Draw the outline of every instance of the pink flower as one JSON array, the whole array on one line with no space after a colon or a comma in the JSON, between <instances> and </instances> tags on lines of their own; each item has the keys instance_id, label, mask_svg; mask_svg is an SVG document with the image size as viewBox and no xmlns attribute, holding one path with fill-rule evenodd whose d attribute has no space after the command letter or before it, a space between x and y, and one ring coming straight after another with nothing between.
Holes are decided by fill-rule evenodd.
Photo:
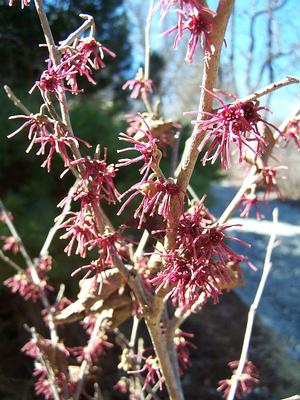
<instances>
[{"instance_id":1,"label":"pink flower","mask_svg":"<svg viewBox=\"0 0 300 400\"><path fill-rule=\"evenodd\" d=\"M144 79L142 70L139 70L137 74L135 78L135 79L128 80L122 87L123 90L130 89L132 92L130 96L131 98L136 99L140 98L145 93L152 93L153 91L153 81L150 79Z\"/></svg>"},{"instance_id":2,"label":"pink flower","mask_svg":"<svg viewBox=\"0 0 300 400\"><path fill-rule=\"evenodd\" d=\"M60 97L65 91L69 91L75 94L79 93L81 91L74 91L68 88L64 85L63 81L67 76L69 80L71 71L67 72L63 69L63 65L59 65L56 67L52 66L51 60L49 61L47 70L44 71L41 76L39 81L36 81L34 85L29 92L31 94L37 87L44 93L46 97L49 97L49 94L52 93L56 96L57 99L60 99ZM73 71L72 74L76 74L76 71Z\"/></svg>"},{"instance_id":3,"label":"pink flower","mask_svg":"<svg viewBox=\"0 0 300 400\"><path fill-rule=\"evenodd\" d=\"M139 170L141 175L143 173L142 183L146 180L149 174L150 170L157 171L159 168L159 164L161 157L161 153L158 148L157 145L158 140L154 138L151 131L149 127L145 123L146 129L140 128L138 132L135 137L131 137L124 133L119 133L119 140L125 141L133 144L133 147L123 148L125 149L118 150L118 152L130 151L134 150L141 154L134 158L120 159L116 166L121 167L127 166L134 163L143 162L144 164ZM139 133L143 136L143 140L139 140L136 138Z\"/></svg>"},{"instance_id":4,"label":"pink flower","mask_svg":"<svg viewBox=\"0 0 300 400\"><path fill-rule=\"evenodd\" d=\"M177 31L174 41L174 48L177 48L179 40L181 40L185 31L189 31L190 35L187 51L185 59L187 62L192 63L196 48L200 38L202 47L208 52L212 51L210 41L210 37L213 27L213 18L216 14L211 10L198 4L196 5L194 1L186 3L186 12L181 9L176 10L179 16L177 25L164 32L163 35L169 34L175 31Z\"/></svg>"},{"instance_id":5,"label":"pink flower","mask_svg":"<svg viewBox=\"0 0 300 400\"><path fill-rule=\"evenodd\" d=\"M242 399L244 394L250 394L253 390L254 386L259 382L259 375L257 369L251 361L246 361L243 372L239 378L235 398L238 399ZM228 379L219 381L219 387L216 389L219 391L224 391L223 397L226 399L228 396L234 379L236 379L235 375L236 375L238 365L240 361L233 361L228 364L233 370L233 374L231 378L232 379Z\"/></svg>"},{"instance_id":6,"label":"pink flower","mask_svg":"<svg viewBox=\"0 0 300 400\"><path fill-rule=\"evenodd\" d=\"M145 215L148 214L152 216L156 213L161 216L166 220L175 220L171 208L171 202L172 198L180 195L181 191L177 185L170 179L166 180L162 178L155 179L152 177L133 186L122 195L121 198L130 193L132 193L119 210L118 215L122 213L128 204L138 195L142 195L143 199L134 214L134 218L139 218L139 223L138 227L140 230Z\"/></svg>"},{"instance_id":7,"label":"pink flower","mask_svg":"<svg viewBox=\"0 0 300 400\"><path fill-rule=\"evenodd\" d=\"M258 205L259 201L257 198L258 197L254 194L247 194L243 196L241 200L241 204L244 208L240 215L240 217L244 217L248 218L252 208L254 207L257 221L258 220L260 220L264 218L264 215L260 213Z\"/></svg>"},{"instance_id":8,"label":"pink flower","mask_svg":"<svg viewBox=\"0 0 300 400\"><path fill-rule=\"evenodd\" d=\"M105 355L107 350L112 348L113 344L109 343L107 340L107 335L101 333L101 336L99 336L94 339L90 339L86 347L82 347L82 346L70 348L69 349L72 354L76 356L77 361L81 363L85 359L90 365L94 365L98 363L101 355Z\"/></svg>"},{"instance_id":9,"label":"pink flower","mask_svg":"<svg viewBox=\"0 0 300 400\"><path fill-rule=\"evenodd\" d=\"M98 233L97 237L86 243L86 245L90 251L95 248L95 247L99 249L99 257L103 260L104 264L111 265L114 263L113 259L115 254L119 254L118 249L121 243L120 231L115 232L111 231L107 226L103 234Z\"/></svg>"},{"instance_id":10,"label":"pink flower","mask_svg":"<svg viewBox=\"0 0 300 400\"><path fill-rule=\"evenodd\" d=\"M185 370L191 366L190 355L190 349L196 349L197 347L187 339L194 338L194 334L185 332L179 329L177 329L175 333L174 342L176 348L180 369L180 373L183 374Z\"/></svg>"},{"instance_id":11,"label":"pink flower","mask_svg":"<svg viewBox=\"0 0 300 400\"><path fill-rule=\"evenodd\" d=\"M68 153L68 149L72 150L73 147L79 147L79 143L83 143L87 147L91 147L88 142L70 135L67 130L66 126L53 120L44 114L32 114L28 116L24 115L17 115L9 118L12 118L10 119L23 118L27 120L24 124L7 137L10 138L21 132L24 128L29 128L28 139L30 140L30 144L26 150L26 153L30 151L34 145L41 145L36 155L44 155L47 151L47 147L50 147L48 155L46 159L41 166L46 167L49 173L51 167L52 157L55 152L61 155L64 161L66 167L70 165L71 161L70 157Z\"/></svg>"},{"instance_id":12,"label":"pink flower","mask_svg":"<svg viewBox=\"0 0 300 400\"><path fill-rule=\"evenodd\" d=\"M29 269L24 270L24 272L20 272L5 281L4 283L7 287L11 289L12 293L18 293L26 300L30 300L34 302L41 298L42 294L47 290L52 291L53 287L48 284L47 272L51 269L52 261L51 257L43 257L38 261L38 265L36 267L36 271L39 277L40 281L40 285L33 283L31 272Z\"/></svg>"},{"instance_id":13,"label":"pink flower","mask_svg":"<svg viewBox=\"0 0 300 400\"><path fill-rule=\"evenodd\" d=\"M241 240L226 235L225 232L231 225L218 225L213 222L212 218L204 206L202 200L198 206L192 208L181 216L179 223L176 229L176 245L175 249L166 253L159 253L164 262L164 268L150 282L155 286L157 291L163 288L168 290L165 300L171 297L174 304L184 309L190 307L194 302L198 300L201 293L205 294L205 300L211 297L215 303L217 303L223 287L228 286L232 279L232 275L228 261L242 261L246 258L234 252L226 243L227 240L233 240L245 244Z\"/></svg>"},{"instance_id":14,"label":"pink flower","mask_svg":"<svg viewBox=\"0 0 300 400\"><path fill-rule=\"evenodd\" d=\"M22 10L25 6L29 6L30 4L30 0L21 0L21 6ZM9 0L9 6L14 6L14 5L16 1L17 0Z\"/></svg>"},{"instance_id":15,"label":"pink flower","mask_svg":"<svg viewBox=\"0 0 300 400\"><path fill-rule=\"evenodd\" d=\"M105 67L105 65L103 61L105 53L109 55L110 57L114 58L116 57L115 53L108 49L91 37L87 37L89 38L84 38L80 39L78 44L75 49L86 58L92 67L96 70L101 69Z\"/></svg>"},{"instance_id":16,"label":"pink flower","mask_svg":"<svg viewBox=\"0 0 300 400\"><path fill-rule=\"evenodd\" d=\"M87 81L94 85L97 83L93 78L92 74L92 70L88 64L88 59L85 54L80 53L76 49L68 47L62 50L62 57L60 67L64 74L67 85L71 87L71 91L75 94L83 90L78 89L77 79L77 75L86 77Z\"/></svg>"},{"instance_id":17,"label":"pink flower","mask_svg":"<svg viewBox=\"0 0 300 400\"><path fill-rule=\"evenodd\" d=\"M155 357L154 356L150 356L146 358L142 357L144 358L145 362L142 368L138 370L132 371L128 371L129 374L140 373L146 372L146 375L143 387L142 389L144 390L148 384L152 384L154 386L158 381L159 385L161 391L162 389L162 374L160 368L159 360Z\"/></svg>"},{"instance_id":18,"label":"pink flower","mask_svg":"<svg viewBox=\"0 0 300 400\"><path fill-rule=\"evenodd\" d=\"M206 298L212 297L216 304L222 291L219 283L231 279L227 267L224 263L207 260L203 260L192 257L187 258L175 252L170 252L166 254L160 254L165 261L164 269L154 278L150 281L156 288L156 292L163 288L172 287L165 297L165 301L171 296L173 304L178 306L183 309L190 308L199 298L201 292L205 292Z\"/></svg>"},{"instance_id":19,"label":"pink flower","mask_svg":"<svg viewBox=\"0 0 300 400\"><path fill-rule=\"evenodd\" d=\"M2 246L3 251L10 251L14 254L16 254L19 252L20 248L20 243L12 236L1 236L1 240L5 241L4 242L3 247Z\"/></svg>"},{"instance_id":20,"label":"pink flower","mask_svg":"<svg viewBox=\"0 0 300 400\"><path fill-rule=\"evenodd\" d=\"M78 212L70 212L67 214L71 217L61 224L59 228L63 228L66 229L66 233L59 238L62 239L71 239L64 251L70 256L76 243L78 243L74 254L79 254L82 258L86 258L87 247L87 243L96 238L97 236L97 231L94 224L93 217L86 211L82 210Z\"/></svg>"},{"instance_id":21,"label":"pink flower","mask_svg":"<svg viewBox=\"0 0 300 400\"><path fill-rule=\"evenodd\" d=\"M282 133L282 136L285 140L287 146L293 140L296 145L299 151L300 149L300 117L298 116L290 120L286 128Z\"/></svg>"},{"instance_id":22,"label":"pink flower","mask_svg":"<svg viewBox=\"0 0 300 400\"><path fill-rule=\"evenodd\" d=\"M202 159L203 165L208 161L215 162L220 155L222 167L226 169L230 167L230 145L233 144L237 147L239 155L239 162L243 162L244 153L245 149L249 149L254 154L255 160L261 155L266 144L264 139L261 135L258 128L258 123L261 121L277 129L272 125L266 121L259 115L259 111L267 108L256 106L254 102L249 101L244 103L238 100L234 103L226 105L219 96L212 94L221 104L222 106L215 114L211 113L202 113L211 118L197 122L198 130L198 135L206 134L197 150L201 151L208 143L208 147Z\"/></svg>"},{"instance_id":23,"label":"pink flower","mask_svg":"<svg viewBox=\"0 0 300 400\"><path fill-rule=\"evenodd\" d=\"M116 199L120 196L114 184L114 180L117 170L113 164L108 165L106 161L107 157L107 152L105 148L104 156L103 160L95 159L91 159L87 157L83 157L70 163L70 168L75 167L79 167L83 171L81 175L82 181L81 183L72 197L75 201L82 198L86 192L86 195L90 194L91 199L98 200L104 200L110 204L116 204ZM60 204L63 205L64 201Z\"/></svg>"},{"instance_id":24,"label":"pink flower","mask_svg":"<svg viewBox=\"0 0 300 400\"><path fill-rule=\"evenodd\" d=\"M287 169L287 167L283 166L278 167L274 167L264 166L261 171L262 175L262 181L265 191L264 200L267 200L271 192L276 192L280 198L281 194L281 193L277 183L277 174L278 170L283 169ZM284 179L284 177L281 178Z\"/></svg>"}]
</instances>

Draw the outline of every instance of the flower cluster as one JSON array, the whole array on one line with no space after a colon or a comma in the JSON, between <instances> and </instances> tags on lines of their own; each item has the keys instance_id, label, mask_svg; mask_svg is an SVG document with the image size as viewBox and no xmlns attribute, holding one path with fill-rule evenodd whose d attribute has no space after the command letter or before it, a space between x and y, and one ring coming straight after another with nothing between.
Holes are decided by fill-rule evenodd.
<instances>
[{"instance_id":1,"label":"flower cluster","mask_svg":"<svg viewBox=\"0 0 300 400\"><path fill-rule=\"evenodd\" d=\"M65 167L69 167L72 162L67 150L72 151L73 147L78 148L80 143L82 143L87 147L91 146L85 141L74 136L70 135L65 125L54 120L41 112L37 114L23 115L17 115L9 118L12 119L25 119L25 122L16 130L7 137L11 138L25 129L29 129L28 136L30 143L25 152L29 152L35 144L41 146L36 154L39 155L44 155L47 151L47 147L49 148L47 157L41 166L43 167L47 167L48 172L50 171L53 154L57 153L63 158Z\"/></svg>"},{"instance_id":2,"label":"flower cluster","mask_svg":"<svg viewBox=\"0 0 300 400\"><path fill-rule=\"evenodd\" d=\"M121 198L129 194L130 195L119 210L118 215L122 213L128 204L138 195L142 195L142 201L136 209L134 214L134 218L139 218L139 223L138 228L140 229L146 215L153 216L155 215L155 213L163 217L164 220L174 220L174 216L172 212L171 205L172 198L177 197L181 194L180 188L171 179L158 178L153 174L146 180L134 185L128 190L122 194Z\"/></svg>"},{"instance_id":3,"label":"flower cluster","mask_svg":"<svg viewBox=\"0 0 300 400\"><path fill-rule=\"evenodd\" d=\"M75 42L73 46L67 46L62 48L61 53L61 59L59 65L54 65L49 59L47 68L42 74L39 81L36 81L30 92L31 93L36 87L39 88L48 100L51 93L55 95L58 100L61 100L61 96L66 90L73 94L77 94L83 91L78 89L77 78L79 76L84 76L90 83L94 84L96 83L92 76L92 69L97 70L101 69L105 67L104 59L105 53L114 58L116 55L111 51L98 42L92 37L88 37L86 38L82 38Z\"/></svg>"},{"instance_id":4,"label":"flower cluster","mask_svg":"<svg viewBox=\"0 0 300 400\"><path fill-rule=\"evenodd\" d=\"M215 94L211 94L221 103L222 107L214 113L204 112L203 116L207 118L196 122L198 130L198 135L204 135L198 150L202 151L207 144L208 147L202 159L203 165L208 161L215 162L220 155L222 168L226 169L230 167L231 144L236 145L239 155L239 162L242 162L245 154L245 150L248 149L254 154L254 159L261 155L266 144L265 138L263 137L258 128L258 123L261 121L273 127L274 126L266 121L260 116L259 111L267 109L257 105L251 101L243 102L238 100L231 104L225 104L223 100Z\"/></svg>"},{"instance_id":5,"label":"flower cluster","mask_svg":"<svg viewBox=\"0 0 300 400\"><path fill-rule=\"evenodd\" d=\"M241 375L238 379L238 382L235 399L242 399L244 395L250 394L253 390L254 386L259 382L259 377L257 369L251 361L246 361L243 371ZM219 387L216 389L219 391L224 391L224 398L226 399L228 396L234 379L236 379L235 375L236 375L238 364L239 366L239 361L233 361L228 364L233 370L233 374L231 378L232 379L228 379L219 381Z\"/></svg>"},{"instance_id":6,"label":"flower cluster","mask_svg":"<svg viewBox=\"0 0 300 400\"><path fill-rule=\"evenodd\" d=\"M131 151L136 151L141 154L134 158L128 158L119 160L116 166L121 167L127 166L136 163L143 162L142 166L139 170L140 174L143 175L142 182L146 180L152 168L155 173L159 168L159 164L161 157L161 153L157 146L158 140L154 138L150 129L148 125L144 123L143 126L145 129L140 128L134 136L134 138L124 133L119 133L119 140L128 142L134 146L118 150L118 152ZM143 121L141 117L141 122Z\"/></svg>"},{"instance_id":7,"label":"flower cluster","mask_svg":"<svg viewBox=\"0 0 300 400\"><path fill-rule=\"evenodd\" d=\"M81 363L85 359L90 365L97 364L101 355L105 355L107 350L112 348L114 346L107 341L107 335L102 332L97 335L97 338L91 338L87 346L82 348L82 346L78 347L69 348L69 351L76 357L77 361Z\"/></svg>"},{"instance_id":8,"label":"flower cluster","mask_svg":"<svg viewBox=\"0 0 300 400\"><path fill-rule=\"evenodd\" d=\"M21 350L28 356L35 359L33 376L37 378L35 385L35 391L37 395L43 395L46 400L54 399L49 374L51 375L52 384L54 383L57 391L63 400L65 393L74 394L76 389L76 382L72 380L72 378L69 373L67 363L67 359L70 354L63 344L58 343L54 345L50 340L46 339L39 335L38 334L35 340L32 339L25 344Z\"/></svg>"},{"instance_id":9,"label":"flower cluster","mask_svg":"<svg viewBox=\"0 0 300 400\"><path fill-rule=\"evenodd\" d=\"M231 281L232 277L228 262L234 260L241 261L245 258L236 253L226 244L226 240L233 240L245 244L239 239L225 235L226 229L230 228L230 225L220 225L213 223L206 211L202 202L197 207L193 207L190 211L183 214L180 219L176 232L176 245L175 249L161 255L165 265L162 271L155 277L151 281L158 291L162 288L171 288L165 298L172 298L173 303L184 309L189 308L198 300L201 292L203 292L206 299L210 297L217 303L222 290L222 286Z\"/></svg>"},{"instance_id":10,"label":"flower cluster","mask_svg":"<svg viewBox=\"0 0 300 400\"><path fill-rule=\"evenodd\" d=\"M51 268L52 264L52 260L50 256L46 256L39 259L35 269L40 281L39 284L33 283L32 272L29 268L23 271L18 273L4 282L7 287L11 289L12 293L18 293L26 300L30 300L34 302L41 298L42 294L47 290L53 290L53 287L48 284L48 278L47 274Z\"/></svg>"},{"instance_id":11,"label":"flower cluster","mask_svg":"<svg viewBox=\"0 0 300 400\"><path fill-rule=\"evenodd\" d=\"M214 22L213 20L215 13L207 7L203 7L199 2L192 0L188 1L180 1L179 4L180 8L175 9L178 15L178 20L176 25L163 33L163 35L167 35L173 32L177 32L174 41L174 48L177 48L179 42L183 37L184 32L188 31L190 35L187 51L185 59L187 62L192 63L197 45L200 39L202 47L205 49L205 52L213 52L213 49L211 45L210 36L214 26ZM162 4L163 16L170 10L172 6L179 2L167 2L170 3L166 5Z\"/></svg>"}]
</instances>

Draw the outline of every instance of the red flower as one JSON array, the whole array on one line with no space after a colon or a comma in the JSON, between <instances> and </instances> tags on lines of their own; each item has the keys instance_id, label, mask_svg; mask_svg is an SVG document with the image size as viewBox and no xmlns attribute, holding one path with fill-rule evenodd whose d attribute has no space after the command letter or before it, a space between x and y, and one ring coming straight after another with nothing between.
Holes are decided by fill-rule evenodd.
<instances>
[{"instance_id":1,"label":"red flower","mask_svg":"<svg viewBox=\"0 0 300 400\"><path fill-rule=\"evenodd\" d=\"M85 360L91 365L97 364L101 355L105 355L107 350L112 348L113 344L109 343L107 340L107 335L102 334L95 338L89 340L88 345L85 347L80 346L78 347L69 348L70 352L75 355L78 362Z\"/></svg>"},{"instance_id":2,"label":"red flower","mask_svg":"<svg viewBox=\"0 0 300 400\"><path fill-rule=\"evenodd\" d=\"M77 75L86 77L87 81L95 85L97 81L93 80L92 71L90 67L87 63L88 59L85 54L80 53L76 49L68 47L62 50L62 57L60 67L64 73L66 82L71 88L72 93L76 94L83 90L78 89L77 79Z\"/></svg>"},{"instance_id":3,"label":"red flower","mask_svg":"<svg viewBox=\"0 0 300 400\"><path fill-rule=\"evenodd\" d=\"M11 289L12 293L18 293L26 300L30 300L34 302L41 298L42 294L47 290L53 290L53 287L48 284L47 272L51 269L52 261L51 257L42 257L39 261L36 267L36 271L38 275L41 282L38 286L33 282L31 272L28 268L21 273L18 273L4 282L7 287Z\"/></svg>"},{"instance_id":4,"label":"red flower","mask_svg":"<svg viewBox=\"0 0 300 400\"><path fill-rule=\"evenodd\" d=\"M190 37L188 44L188 47L185 59L187 62L192 63L196 48L200 38L202 47L205 48L206 52L212 51L210 43L210 37L213 27L213 17L216 15L213 11L192 1L186 4L186 12L181 9L176 10L179 16L177 25L164 32L163 35L169 34L175 31L177 31L174 41L174 48L177 48L179 40L181 40L185 31L189 31Z\"/></svg>"},{"instance_id":5,"label":"red flower","mask_svg":"<svg viewBox=\"0 0 300 400\"><path fill-rule=\"evenodd\" d=\"M177 329L175 333L174 342L176 348L180 369L180 373L183 374L185 370L191 366L190 355L190 349L196 349L197 347L187 339L194 338L194 334L185 332L179 329Z\"/></svg>"},{"instance_id":6,"label":"red flower","mask_svg":"<svg viewBox=\"0 0 300 400\"><path fill-rule=\"evenodd\" d=\"M288 145L290 141L294 141L298 149L300 150L300 117L298 116L289 121L289 122L286 128L282 133L282 137L286 140L286 145Z\"/></svg>"},{"instance_id":7,"label":"red flower","mask_svg":"<svg viewBox=\"0 0 300 400\"><path fill-rule=\"evenodd\" d=\"M154 386L158 381L159 385L161 391L162 389L162 374L160 368L159 360L155 357L154 356L150 356L146 358L142 357L145 361L144 365L141 369L133 371L128 371L129 374L140 373L145 372L147 373L145 379L144 384L142 389L144 390L148 384L152 384Z\"/></svg>"},{"instance_id":8,"label":"red flower","mask_svg":"<svg viewBox=\"0 0 300 400\"><path fill-rule=\"evenodd\" d=\"M18 253L20 249L20 245L18 241L12 236L1 236L1 240L5 241L4 242L3 247L3 251L10 251L14 254L16 254Z\"/></svg>"},{"instance_id":9,"label":"red flower","mask_svg":"<svg viewBox=\"0 0 300 400\"><path fill-rule=\"evenodd\" d=\"M37 86L48 98L50 93L53 93L58 100L65 91L69 91L75 94L79 93L81 91L74 91L68 88L64 85L63 80L68 77L70 80L70 74L76 74L76 71L70 72L71 71L66 72L63 67L63 64L56 67L52 66L51 60L49 61L47 70L44 71L41 76L39 81L36 81L34 85L29 92L31 94Z\"/></svg>"},{"instance_id":10,"label":"red flower","mask_svg":"<svg viewBox=\"0 0 300 400\"><path fill-rule=\"evenodd\" d=\"M257 221L258 220L260 220L264 218L264 215L260 213L258 205L259 201L257 198L258 197L254 194L247 194L246 196L245 194L241 200L241 206L242 204L244 208L240 215L240 217L244 217L248 218L252 208L254 207Z\"/></svg>"},{"instance_id":11,"label":"red flower","mask_svg":"<svg viewBox=\"0 0 300 400\"><path fill-rule=\"evenodd\" d=\"M139 224L138 228L141 228L145 214L152 216L156 213L162 216L166 220L175 220L171 208L171 201L172 197L180 195L181 191L177 185L170 180L166 180L162 178L155 179L151 177L147 180L139 183L133 186L122 195L121 198L132 192L132 193L119 210L118 215L122 213L126 207L137 195L141 194L143 197L142 201L134 213L134 218L139 218Z\"/></svg>"},{"instance_id":12,"label":"red flower","mask_svg":"<svg viewBox=\"0 0 300 400\"><path fill-rule=\"evenodd\" d=\"M147 178L151 169L154 171L158 171L159 167L159 163L161 158L161 153L157 146L158 139L154 138L151 131L149 127L145 123L145 129L140 128L135 137L136 137L140 134L143 135L143 140L139 140L124 133L119 133L119 140L125 141L133 144L133 147L123 148L125 149L118 150L118 152L130 151L134 150L141 154L133 159L130 158L122 159L118 160L117 167L122 167L139 162L143 162L144 164L139 170L141 175L143 174L142 182L144 182Z\"/></svg>"},{"instance_id":13,"label":"red flower","mask_svg":"<svg viewBox=\"0 0 300 400\"><path fill-rule=\"evenodd\" d=\"M78 212L70 212L67 214L71 217L62 224L61 223L60 228L66 228L66 233L59 238L62 239L66 239L70 238L70 242L64 250L69 256L70 256L77 241L77 246L74 254L78 254L82 257L85 258L87 250L87 243L97 237L97 231L94 224L92 216L83 210L82 210Z\"/></svg>"},{"instance_id":14,"label":"red flower","mask_svg":"<svg viewBox=\"0 0 300 400\"><path fill-rule=\"evenodd\" d=\"M254 386L259 382L259 375L257 369L251 361L246 361L243 372L239 378L235 398L238 399L242 399L244 394L250 394L253 390ZM235 377L239 361L233 361L228 364L233 370L233 374L231 378L232 379L228 379L219 381L219 387L216 389L219 391L225 391L223 396L225 399L228 397L233 381L237 378Z\"/></svg>"},{"instance_id":15,"label":"red flower","mask_svg":"<svg viewBox=\"0 0 300 400\"><path fill-rule=\"evenodd\" d=\"M137 74L135 78L135 79L128 80L122 87L123 91L124 90L128 89L132 91L130 97L134 99L138 99L138 98L142 97L143 93L152 93L153 91L153 81L150 79L144 79L142 69L140 69Z\"/></svg>"},{"instance_id":16,"label":"red flower","mask_svg":"<svg viewBox=\"0 0 300 400\"><path fill-rule=\"evenodd\" d=\"M234 103L230 104L225 104L219 96L212 94L222 105L222 108L218 109L215 114L205 112L204 115L211 118L207 120L202 120L196 123L198 127L198 135L206 134L197 150L201 151L208 143L208 147L202 159L203 165L208 161L215 162L220 155L222 167L226 169L230 167L230 145L233 144L237 147L239 154L239 162L243 162L244 152L245 148L251 150L256 160L259 155L261 155L266 144L264 139L261 135L258 128L258 123L261 121L277 129L273 125L262 119L258 112L267 108L256 106L254 102L249 101L244 103L238 100Z\"/></svg>"},{"instance_id":17,"label":"red flower","mask_svg":"<svg viewBox=\"0 0 300 400\"><path fill-rule=\"evenodd\" d=\"M75 167L83 167L81 176L82 180L72 197L75 201L82 198L86 195L90 195L91 199L99 200L103 199L110 204L115 204L117 199L120 195L115 186L113 181L116 175L116 169L113 164L108 165L106 161L107 157L107 152L105 148L104 156L103 160L91 159L87 157L83 157L70 163L70 168ZM60 204L61 207L68 198L66 198Z\"/></svg>"},{"instance_id":18,"label":"red flower","mask_svg":"<svg viewBox=\"0 0 300 400\"><path fill-rule=\"evenodd\" d=\"M70 165L71 161L70 157L68 154L68 149L72 149L72 147L79 147L79 143L83 143L86 147L91 147L88 142L70 135L67 130L66 126L53 120L46 115L42 114L28 115L30 116L20 115L10 117L11 119L20 118L28 119L24 124L8 136L10 138L21 132L24 129L29 127L28 139L31 141L25 152L29 152L35 144L41 145L36 155L44 155L46 152L48 147L50 146L48 156L41 166L46 167L49 173L51 167L52 157L55 152L61 155L64 161L66 167Z\"/></svg>"},{"instance_id":19,"label":"red flower","mask_svg":"<svg viewBox=\"0 0 300 400\"><path fill-rule=\"evenodd\" d=\"M288 168L284 166L276 167L272 167L266 166L261 169L262 177L263 181L262 182L264 186L265 190L265 192L264 199L267 200L271 192L276 192L281 197L281 193L277 183L277 174L278 170L282 169L286 169ZM284 177L281 178L284 179Z\"/></svg>"},{"instance_id":20,"label":"red flower","mask_svg":"<svg viewBox=\"0 0 300 400\"><path fill-rule=\"evenodd\" d=\"M76 46L76 50L83 55L95 70L101 69L105 67L105 63L103 61L105 53L114 58L116 57L115 53L108 49L91 37L80 39L78 45Z\"/></svg>"}]
</instances>

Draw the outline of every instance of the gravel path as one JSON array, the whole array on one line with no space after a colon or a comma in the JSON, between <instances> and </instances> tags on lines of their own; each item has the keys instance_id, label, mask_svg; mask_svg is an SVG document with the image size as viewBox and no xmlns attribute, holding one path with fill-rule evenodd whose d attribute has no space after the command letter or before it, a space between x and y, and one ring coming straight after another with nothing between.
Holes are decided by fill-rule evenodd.
<instances>
[{"instance_id":1,"label":"gravel path","mask_svg":"<svg viewBox=\"0 0 300 400\"><path fill-rule=\"evenodd\" d=\"M244 219L239 218L239 212L229 222L236 223L241 223L245 226L233 229L232 234L253 245L250 249L246 248L239 244L231 243L235 250L248 256L257 268L256 273L245 266L245 273L246 285L236 290L241 299L248 305L252 302L260 279L266 248L270 233L274 229L272 223L272 210L277 206L279 210L279 223L277 229L277 237L280 243L273 251L272 260L272 269L259 308L258 313L264 322L272 328L286 343L286 349L293 358L300 360L300 319L299 304L300 282L300 203L286 202L272 199L269 203L269 210L261 209L266 218L258 222L254 218ZM211 209L218 217L237 191L236 187L219 185L212 188L215 205Z\"/></svg>"}]
</instances>

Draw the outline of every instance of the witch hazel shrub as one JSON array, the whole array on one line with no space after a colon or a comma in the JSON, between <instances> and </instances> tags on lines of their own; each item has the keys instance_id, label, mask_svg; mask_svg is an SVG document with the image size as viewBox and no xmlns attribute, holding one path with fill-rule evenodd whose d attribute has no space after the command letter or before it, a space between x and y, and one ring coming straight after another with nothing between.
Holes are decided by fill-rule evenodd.
<instances>
[{"instance_id":1,"label":"witch hazel shrub","mask_svg":"<svg viewBox=\"0 0 300 400\"><path fill-rule=\"evenodd\" d=\"M35 392L47 399L102 399L99 367L114 345L119 349L119 372L113 389L132 399L149 399L167 395L171 399L185 399L180 378L191 365L190 354L196 346L193 333L183 331L181 325L193 313L200 311L210 299L217 304L222 293L242 284L240 263L255 268L242 252L248 244L230 234L228 219L235 210L240 208L241 217L247 217L253 209L258 219L263 217L256 191L259 186L265 189L263 207L271 192L278 192L277 179L281 166L267 165L276 143L293 141L299 148L299 127L297 114L278 128L268 121L269 111L258 99L286 85L299 82L297 78L289 77L268 86L242 99L215 88L218 69L227 23L232 11L233 0L220 0L216 10L209 9L204 1L192 0L172 0L150 1L145 33L145 62L134 77L122 85L139 107L141 112L129 116L127 132L120 132L119 162L110 164L110 149L93 148L79 133L74 134L67 100L83 92L79 82L85 78L92 86L97 84L94 73L105 68L107 58L118 60L118 55L101 42L101 27L95 27L92 15L80 15L84 22L66 38L53 38L42 0L35 0L32 5L29 1L10 1L8 5L22 8L34 6L39 17L49 54L45 63L45 68L28 93L40 92L41 104L39 112L34 114L16 98L10 88L6 87L7 94L23 112L10 117L19 123L18 128L7 136L12 140L19 134L28 139L27 152L35 152L49 173L57 155L63 159L62 181L66 173L74 174L74 184L58 205L61 210L38 255L29 255L16 229L13 216L1 202L1 223L6 224L7 234L1 237L2 248L0 256L16 273L3 283L26 301L38 302L49 337L44 337L33 327L28 328L31 338L22 351L34 360ZM165 118L155 107L153 99L155 88L150 69L150 30L153 17L158 14L160 21L167 22L170 15L176 16L176 24L162 33L160 41L167 35L174 35L174 48L181 46L183 37L189 38L184 62L193 63L195 53L203 54L203 74L198 111L185 110L191 119L191 132L182 155L178 153L180 123ZM219 160L223 169L231 168L233 151L238 154L237 162L244 164L247 175L238 193L218 219L205 206L206 195L197 196L189 184L197 159L204 165ZM49 281L48 272L52 269L51 244L55 234L65 243L65 254L78 257L69 279L80 281L77 299L68 299ZM221 380L218 390L223 392L225 398L232 398L232 381L235 385L234 394L239 399L259 383L258 372L251 361L245 360L242 370L237 360L228 364L233 370L232 378ZM133 203L136 207L132 214L137 241L133 241L127 225L114 227L104 209L118 205L118 216L128 210ZM67 347L60 325L81 324L87 336L77 346ZM130 165L137 169L139 177L121 194L115 184L116 175ZM171 177L160 164L167 152L178 162ZM143 320L148 330L151 347L144 345L139 326ZM122 330L124 322L132 320L132 331L128 338ZM231 248L232 241L239 242L240 249L238 253ZM23 261L20 266L13 258L20 253Z\"/></svg>"}]
</instances>

